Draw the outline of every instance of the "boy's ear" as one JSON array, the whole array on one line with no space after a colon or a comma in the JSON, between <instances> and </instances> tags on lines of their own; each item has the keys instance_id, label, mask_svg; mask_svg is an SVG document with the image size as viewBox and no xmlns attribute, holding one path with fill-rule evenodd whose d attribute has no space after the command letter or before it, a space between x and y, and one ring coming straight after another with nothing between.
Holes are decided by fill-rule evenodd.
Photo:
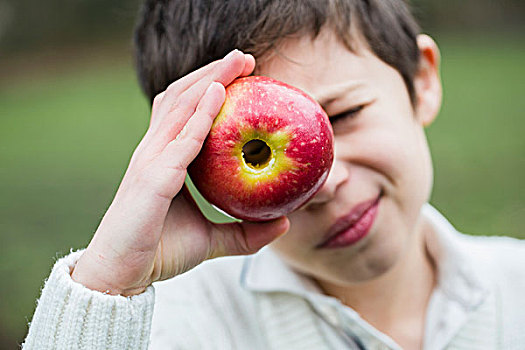
<instances>
[{"instance_id":1,"label":"boy's ear","mask_svg":"<svg viewBox=\"0 0 525 350\"><path fill-rule=\"evenodd\" d=\"M416 115L422 126L427 126L431 124L439 112L442 100L442 89L439 71L440 61L440 54L439 49L433 39L427 35L422 34L417 36L417 42L420 52L420 58L419 67L414 79L414 83L416 99Z\"/></svg>"}]
</instances>

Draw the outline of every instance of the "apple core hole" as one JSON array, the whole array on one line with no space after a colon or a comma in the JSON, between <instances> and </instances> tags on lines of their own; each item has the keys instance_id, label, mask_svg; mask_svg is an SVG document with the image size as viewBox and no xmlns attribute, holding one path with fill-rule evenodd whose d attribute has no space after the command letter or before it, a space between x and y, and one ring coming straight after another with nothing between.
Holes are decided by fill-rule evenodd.
<instances>
[{"instance_id":1,"label":"apple core hole","mask_svg":"<svg viewBox=\"0 0 525 350\"><path fill-rule=\"evenodd\" d=\"M245 161L247 165L251 167L256 169L260 169L266 166L270 162L271 158L272 152L270 148L264 141L258 139L254 139L249 141L243 146L242 150L242 154Z\"/></svg>"}]
</instances>

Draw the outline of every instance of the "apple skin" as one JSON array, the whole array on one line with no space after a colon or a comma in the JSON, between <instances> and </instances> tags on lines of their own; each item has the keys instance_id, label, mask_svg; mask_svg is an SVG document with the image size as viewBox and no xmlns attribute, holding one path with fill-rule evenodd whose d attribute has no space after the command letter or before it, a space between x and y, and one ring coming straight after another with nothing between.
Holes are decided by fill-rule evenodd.
<instances>
[{"instance_id":1,"label":"apple skin","mask_svg":"<svg viewBox=\"0 0 525 350\"><path fill-rule=\"evenodd\" d=\"M329 119L322 107L312 98L301 90L271 78L260 76L250 76L237 79L226 87L226 96L224 104L215 120L199 154L189 167L188 172L197 189L210 203L236 218L252 221L266 221L286 215L301 207L317 192L326 180L334 159L333 142L333 133ZM266 142L265 150L271 153L269 160L258 163L250 160L247 149L242 147L251 140L259 140L259 146L264 145L260 141Z\"/></svg>"}]
</instances>

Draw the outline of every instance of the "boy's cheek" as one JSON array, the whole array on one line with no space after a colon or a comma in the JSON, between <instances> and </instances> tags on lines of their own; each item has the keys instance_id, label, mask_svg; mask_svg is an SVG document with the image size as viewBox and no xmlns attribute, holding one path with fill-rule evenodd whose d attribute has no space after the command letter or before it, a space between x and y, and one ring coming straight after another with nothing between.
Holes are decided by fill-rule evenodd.
<instances>
[{"instance_id":1,"label":"boy's cheek","mask_svg":"<svg viewBox=\"0 0 525 350\"><path fill-rule=\"evenodd\" d=\"M403 135L400 131L387 128L365 128L350 135L336 139L336 156L339 161L343 161L352 164L371 168L381 172L390 172L399 165L405 162L411 151L406 147L406 139L407 135Z\"/></svg>"}]
</instances>

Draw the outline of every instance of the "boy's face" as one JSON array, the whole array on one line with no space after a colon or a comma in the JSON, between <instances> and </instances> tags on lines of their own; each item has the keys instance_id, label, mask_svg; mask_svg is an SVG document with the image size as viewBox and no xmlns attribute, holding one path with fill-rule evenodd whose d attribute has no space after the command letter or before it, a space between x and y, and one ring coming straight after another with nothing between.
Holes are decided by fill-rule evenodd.
<instances>
[{"instance_id":1,"label":"boy's face","mask_svg":"<svg viewBox=\"0 0 525 350\"><path fill-rule=\"evenodd\" d=\"M429 124L438 112L431 104L439 105L441 89L431 85L438 81L437 70L416 79L415 84L419 99L417 106L413 108L404 81L399 73L364 48L358 49L356 53L350 52L328 32L324 32L313 42L309 38L289 39L280 50L283 55L275 55L256 68L256 74L272 77L302 89L319 101L330 117L348 111L362 109L356 113L333 121L335 140L335 159L329 178L318 194L301 209L289 215L291 227L288 233L272 243L272 247L294 268L317 279L344 285L370 280L387 271L408 252L410 247L420 243L420 208L429 198L432 186L432 165L423 125ZM318 248L319 244L326 240L328 232L338 219L347 215L359 203L376 199L381 194L377 214L368 234L353 244L337 248Z\"/></svg>"}]
</instances>

